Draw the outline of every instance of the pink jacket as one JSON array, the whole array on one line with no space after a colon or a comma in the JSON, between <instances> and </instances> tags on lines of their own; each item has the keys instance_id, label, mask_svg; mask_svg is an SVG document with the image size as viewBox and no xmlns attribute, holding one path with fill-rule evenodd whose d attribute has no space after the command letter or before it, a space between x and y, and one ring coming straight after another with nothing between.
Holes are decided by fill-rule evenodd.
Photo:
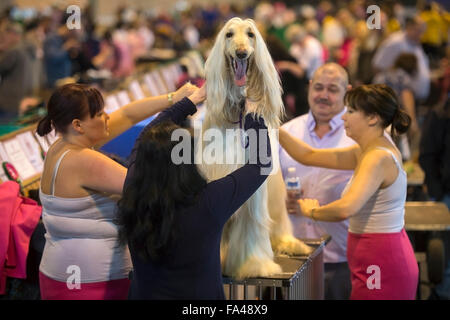
<instances>
[{"instance_id":1,"label":"pink jacket","mask_svg":"<svg viewBox=\"0 0 450 320\"><path fill-rule=\"evenodd\" d=\"M16 182L10 181L0 184L0 295L5 293L6 277L22 278L26 278L26 263L31 236L39 221L42 209L35 201L19 195L20 187Z\"/></svg>"}]
</instances>

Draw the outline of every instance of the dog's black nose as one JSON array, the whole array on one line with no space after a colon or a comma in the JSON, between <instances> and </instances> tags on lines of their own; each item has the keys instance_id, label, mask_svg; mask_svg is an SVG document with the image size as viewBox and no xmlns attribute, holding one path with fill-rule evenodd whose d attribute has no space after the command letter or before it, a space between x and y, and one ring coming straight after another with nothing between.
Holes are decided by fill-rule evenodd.
<instances>
[{"instance_id":1,"label":"dog's black nose","mask_svg":"<svg viewBox=\"0 0 450 320\"><path fill-rule=\"evenodd\" d=\"M243 59L247 57L247 51L243 50L245 51L236 51L236 55L239 59Z\"/></svg>"}]
</instances>

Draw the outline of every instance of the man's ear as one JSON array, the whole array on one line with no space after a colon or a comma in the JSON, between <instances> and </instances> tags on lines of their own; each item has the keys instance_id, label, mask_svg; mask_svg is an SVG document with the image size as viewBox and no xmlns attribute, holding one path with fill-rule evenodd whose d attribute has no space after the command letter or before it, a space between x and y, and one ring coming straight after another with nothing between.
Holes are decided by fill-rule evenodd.
<instances>
[{"instance_id":1,"label":"man's ear","mask_svg":"<svg viewBox=\"0 0 450 320\"><path fill-rule=\"evenodd\" d=\"M78 119L73 119L71 124L72 124L73 129L78 133L82 134L84 133L84 129L83 128L80 120Z\"/></svg>"},{"instance_id":2,"label":"man's ear","mask_svg":"<svg viewBox=\"0 0 450 320\"><path fill-rule=\"evenodd\" d=\"M351 90L352 89L352 85L350 84L348 84L347 87L347 91Z\"/></svg>"}]
</instances>

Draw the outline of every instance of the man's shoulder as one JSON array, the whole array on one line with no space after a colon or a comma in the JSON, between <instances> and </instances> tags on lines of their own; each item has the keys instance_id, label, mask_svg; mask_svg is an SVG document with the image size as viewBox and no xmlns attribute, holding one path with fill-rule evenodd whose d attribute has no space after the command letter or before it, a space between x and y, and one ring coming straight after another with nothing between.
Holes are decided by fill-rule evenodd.
<instances>
[{"instance_id":1,"label":"man's shoulder","mask_svg":"<svg viewBox=\"0 0 450 320\"><path fill-rule=\"evenodd\" d=\"M296 130L303 129L306 125L309 114L309 113L302 115L294 118L290 120L282 125L282 128L288 131L296 129Z\"/></svg>"},{"instance_id":2,"label":"man's shoulder","mask_svg":"<svg viewBox=\"0 0 450 320\"><path fill-rule=\"evenodd\" d=\"M399 48L403 47L406 43L404 35L402 32L395 32L383 40L379 47L378 51L386 51L390 52L393 48Z\"/></svg>"}]
</instances>

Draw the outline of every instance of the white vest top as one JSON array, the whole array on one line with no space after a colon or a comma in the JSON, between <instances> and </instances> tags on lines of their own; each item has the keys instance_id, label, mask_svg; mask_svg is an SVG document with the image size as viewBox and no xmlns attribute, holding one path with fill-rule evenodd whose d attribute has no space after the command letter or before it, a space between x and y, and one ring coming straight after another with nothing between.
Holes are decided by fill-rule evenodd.
<instances>
[{"instance_id":1,"label":"white vest top","mask_svg":"<svg viewBox=\"0 0 450 320\"><path fill-rule=\"evenodd\" d=\"M54 196L54 184L57 172L62 159L71 150L66 150L58 160L53 173L51 185L52 195L43 194L40 188L40 197L43 209L42 216L46 231L45 237L46 241L40 267L40 271L54 280L66 282L75 270L79 270L81 283L96 282L127 278L132 266L128 247L118 246L117 227L113 222L117 208L115 200L111 197L100 194L96 194L79 198L63 198Z\"/></svg>"},{"instance_id":2,"label":"white vest top","mask_svg":"<svg viewBox=\"0 0 450 320\"><path fill-rule=\"evenodd\" d=\"M349 220L349 232L361 234L362 233L393 233L400 232L404 226L404 221L405 205L407 190L407 176L401 165L390 149L379 147L378 149L385 150L391 154L399 171L396 179L391 185L386 188L377 190L360 210L357 214L353 215ZM343 192L345 194L352 182L353 177L347 185Z\"/></svg>"}]
</instances>

